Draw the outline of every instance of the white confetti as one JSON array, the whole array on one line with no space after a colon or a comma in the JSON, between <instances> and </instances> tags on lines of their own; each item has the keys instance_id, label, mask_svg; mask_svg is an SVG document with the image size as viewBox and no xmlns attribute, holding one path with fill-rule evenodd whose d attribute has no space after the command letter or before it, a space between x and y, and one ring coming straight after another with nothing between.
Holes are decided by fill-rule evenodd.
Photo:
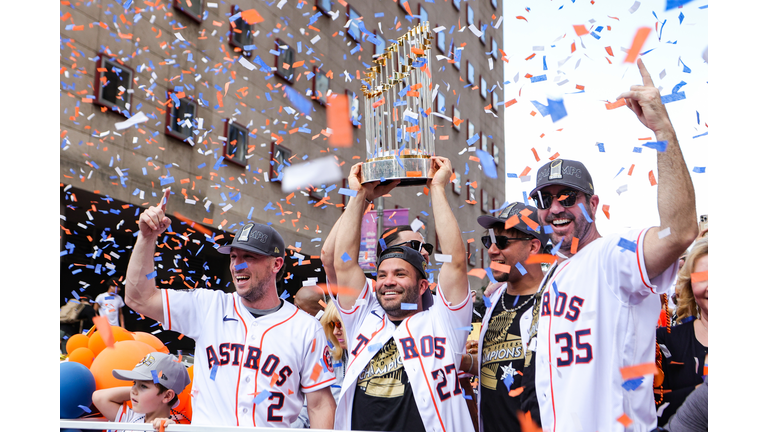
<instances>
[{"instance_id":1,"label":"white confetti","mask_svg":"<svg viewBox=\"0 0 768 432\"><path fill-rule=\"evenodd\" d=\"M241 55L238 62L247 69L252 71L257 69L258 68L249 61L242 56Z\"/></svg>"},{"instance_id":2,"label":"white confetti","mask_svg":"<svg viewBox=\"0 0 768 432\"><path fill-rule=\"evenodd\" d=\"M279 9L283 9L282 8L287 2L287 0L282 0L277 4L277 8Z\"/></svg>"},{"instance_id":3,"label":"white confetti","mask_svg":"<svg viewBox=\"0 0 768 432\"><path fill-rule=\"evenodd\" d=\"M490 70L493 70L493 58L489 57L488 59L489 67Z\"/></svg>"},{"instance_id":4,"label":"white confetti","mask_svg":"<svg viewBox=\"0 0 768 432\"><path fill-rule=\"evenodd\" d=\"M501 24L503 20L503 16L501 16L497 22L498 23L494 24L494 28L497 29L498 29Z\"/></svg>"},{"instance_id":5,"label":"white confetti","mask_svg":"<svg viewBox=\"0 0 768 432\"><path fill-rule=\"evenodd\" d=\"M440 26L433 29L434 34L445 30L445 26Z\"/></svg>"},{"instance_id":6,"label":"white confetti","mask_svg":"<svg viewBox=\"0 0 768 432\"><path fill-rule=\"evenodd\" d=\"M321 38L320 35L316 35L315 37L310 40L310 41L313 45L317 43Z\"/></svg>"},{"instance_id":7,"label":"white confetti","mask_svg":"<svg viewBox=\"0 0 768 432\"><path fill-rule=\"evenodd\" d=\"M118 130L122 130L130 127L134 125L146 122L149 118L141 111L135 114L127 120L122 122L115 123L115 128Z\"/></svg>"},{"instance_id":8,"label":"white confetti","mask_svg":"<svg viewBox=\"0 0 768 432\"><path fill-rule=\"evenodd\" d=\"M302 164L295 164L283 170L282 190L285 194L298 188L303 188L309 185L332 184L339 181L343 178L343 174L334 157L330 156L310 161Z\"/></svg>"},{"instance_id":9,"label":"white confetti","mask_svg":"<svg viewBox=\"0 0 768 432\"><path fill-rule=\"evenodd\" d=\"M482 32L478 29L476 28L474 24L470 24L469 26L469 30L478 38L482 36Z\"/></svg>"},{"instance_id":10,"label":"white confetti","mask_svg":"<svg viewBox=\"0 0 768 432\"><path fill-rule=\"evenodd\" d=\"M411 222L410 226L413 232L417 232L425 225L417 218L416 218Z\"/></svg>"},{"instance_id":11,"label":"white confetti","mask_svg":"<svg viewBox=\"0 0 768 432\"><path fill-rule=\"evenodd\" d=\"M452 262L452 255L443 254L439 254L435 253L434 258L435 262L448 262L448 263Z\"/></svg>"},{"instance_id":12,"label":"white confetti","mask_svg":"<svg viewBox=\"0 0 768 432\"><path fill-rule=\"evenodd\" d=\"M627 186L626 184L619 187L616 192L620 195L622 194L620 193L626 192L628 189L628 184Z\"/></svg>"},{"instance_id":13,"label":"white confetti","mask_svg":"<svg viewBox=\"0 0 768 432\"><path fill-rule=\"evenodd\" d=\"M659 231L658 236L659 239L661 239L670 235L671 233L671 227L668 227L663 230Z\"/></svg>"},{"instance_id":14,"label":"white confetti","mask_svg":"<svg viewBox=\"0 0 768 432\"><path fill-rule=\"evenodd\" d=\"M186 42L186 41L182 35L178 32L174 33L174 34L178 40L180 40Z\"/></svg>"},{"instance_id":15,"label":"white confetti","mask_svg":"<svg viewBox=\"0 0 768 432\"><path fill-rule=\"evenodd\" d=\"M659 74L659 78L662 79L666 76L666 72L664 68Z\"/></svg>"},{"instance_id":16,"label":"white confetti","mask_svg":"<svg viewBox=\"0 0 768 432\"><path fill-rule=\"evenodd\" d=\"M664 411L670 404L669 402L666 402L660 406L657 410L657 417L661 417Z\"/></svg>"},{"instance_id":17,"label":"white confetti","mask_svg":"<svg viewBox=\"0 0 768 432\"><path fill-rule=\"evenodd\" d=\"M635 1L634 3L629 9L630 14L632 14L640 7L640 3L639 1Z\"/></svg>"}]
</instances>

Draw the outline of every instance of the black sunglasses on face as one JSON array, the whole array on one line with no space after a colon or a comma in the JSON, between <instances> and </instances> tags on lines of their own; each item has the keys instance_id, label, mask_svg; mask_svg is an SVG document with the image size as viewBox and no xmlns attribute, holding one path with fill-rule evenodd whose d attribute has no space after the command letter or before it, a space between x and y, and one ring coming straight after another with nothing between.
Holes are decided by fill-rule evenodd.
<instances>
[{"instance_id":1,"label":"black sunglasses on face","mask_svg":"<svg viewBox=\"0 0 768 432\"><path fill-rule=\"evenodd\" d=\"M550 208L555 197L563 207L571 207L575 205L578 197L579 191L566 189L559 192L555 195L539 192L531 196L535 203L538 209L545 210Z\"/></svg>"},{"instance_id":2,"label":"black sunglasses on face","mask_svg":"<svg viewBox=\"0 0 768 432\"><path fill-rule=\"evenodd\" d=\"M510 241L518 241L531 240L535 237L525 237L517 238L502 236L495 236L497 248L500 249L505 249ZM490 249L492 242L490 236L482 236L481 241L483 245L486 249Z\"/></svg>"},{"instance_id":3,"label":"black sunglasses on face","mask_svg":"<svg viewBox=\"0 0 768 432\"><path fill-rule=\"evenodd\" d=\"M427 243L423 243L415 240L405 242L389 246L390 247L401 246L405 245L415 250L420 252L422 247L427 251L428 255L432 254L434 247L432 244Z\"/></svg>"}]
</instances>

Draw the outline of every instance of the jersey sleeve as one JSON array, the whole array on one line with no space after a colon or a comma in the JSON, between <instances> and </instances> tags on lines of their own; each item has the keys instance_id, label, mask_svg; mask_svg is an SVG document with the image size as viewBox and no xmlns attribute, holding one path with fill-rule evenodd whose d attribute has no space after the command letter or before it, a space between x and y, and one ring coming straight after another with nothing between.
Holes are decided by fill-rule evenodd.
<instances>
[{"instance_id":1,"label":"jersey sleeve","mask_svg":"<svg viewBox=\"0 0 768 432\"><path fill-rule=\"evenodd\" d=\"M661 274L653 279L649 278L645 264L643 244L648 229L630 231L622 235L609 236L602 246L600 253L600 261L604 269L605 277L609 279L609 286L616 290L614 294L624 302L631 302L636 298L641 299L652 294L662 294L667 293L677 272L677 262L674 263Z\"/></svg>"},{"instance_id":2,"label":"jersey sleeve","mask_svg":"<svg viewBox=\"0 0 768 432\"><path fill-rule=\"evenodd\" d=\"M450 304L445 298L440 283L440 275L438 275L438 282L434 299L433 305L430 310L434 309L436 316L439 321L439 325L446 329L446 334L450 339L451 345L458 349L460 353L464 352L466 345L466 341L471 329L472 313L472 307L470 291L468 282L466 297L459 304L455 305Z\"/></svg>"},{"instance_id":3,"label":"jersey sleeve","mask_svg":"<svg viewBox=\"0 0 768 432\"><path fill-rule=\"evenodd\" d=\"M302 366L301 388L304 393L308 393L323 389L332 385L336 379L333 366L333 362L327 342L327 340L321 326L317 323L315 333L307 332L305 344L305 351L304 362Z\"/></svg>"},{"instance_id":4,"label":"jersey sleeve","mask_svg":"<svg viewBox=\"0 0 768 432\"><path fill-rule=\"evenodd\" d=\"M353 307L349 309L343 309L339 303L337 298L331 296L333 301L339 312L343 327L346 331L348 339L353 338L357 335L365 317L371 312L378 303L373 292L373 283L370 279L366 278L366 284L361 291Z\"/></svg>"},{"instance_id":5,"label":"jersey sleeve","mask_svg":"<svg viewBox=\"0 0 768 432\"><path fill-rule=\"evenodd\" d=\"M205 289L184 290L162 289L161 294L163 305L163 328L181 333L193 339L197 339L200 335L202 330L202 323L207 322L205 317L208 313L220 300L223 296L217 295L217 291Z\"/></svg>"}]
</instances>

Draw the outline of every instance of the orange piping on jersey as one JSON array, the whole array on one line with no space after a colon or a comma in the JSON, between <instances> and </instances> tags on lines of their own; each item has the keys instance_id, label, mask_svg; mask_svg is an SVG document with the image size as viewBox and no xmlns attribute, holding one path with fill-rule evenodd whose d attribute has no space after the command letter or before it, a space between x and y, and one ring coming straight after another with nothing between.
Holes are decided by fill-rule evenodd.
<instances>
[{"instance_id":1,"label":"orange piping on jersey","mask_svg":"<svg viewBox=\"0 0 768 432\"><path fill-rule=\"evenodd\" d=\"M163 291L165 291L166 301L166 306L168 318L168 330L172 330L171 323L171 314L169 302L168 291L167 289Z\"/></svg>"},{"instance_id":2,"label":"orange piping on jersey","mask_svg":"<svg viewBox=\"0 0 768 432\"><path fill-rule=\"evenodd\" d=\"M325 383L332 381L336 379L335 376L327 380L310 386L304 387L301 388L305 389L309 389Z\"/></svg>"},{"instance_id":3,"label":"orange piping on jersey","mask_svg":"<svg viewBox=\"0 0 768 432\"><path fill-rule=\"evenodd\" d=\"M437 415L441 425L443 432L447 431L444 425L437 405L431 387L430 383L423 364L422 358L417 349L414 342L413 350L417 353L423 375L429 389L430 396L432 400L436 415ZM414 316L410 316L405 320L406 330L408 331L409 337L415 341L412 335L408 326L410 319ZM446 375L446 382L447 380L447 373Z\"/></svg>"},{"instance_id":4,"label":"orange piping on jersey","mask_svg":"<svg viewBox=\"0 0 768 432\"><path fill-rule=\"evenodd\" d=\"M385 320L386 319L382 318L382 326L374 332L369 341L373 339L374 335L376 334L384 328L385 324ZM361 353L359 353L349 364L347 367L347 370L350 370L351 367L355 360L356 362L357 358L359 358Z\"/></svg>"},{"instance_id":5,"label":"orange piping on jersey","mask_svg":"<svg viewBox=\"0 0 768 432\"><path fill-rule=\"evenodd\" d=\"M445 299L442 292L442 288L438 285L438 287L437 292L438 292L441 299L445 305L449 310L454 311L458 310L464 307L468 301L470 297L470 295L467 296L463 302L462 302L457 306L455 308L450 305Z\"/></svg>"},{"instance_id":6,"label":"orange piping on jersey","mask_svg":"<svg viewBox=\"0 0 768 432\"><path fill-rule=\"evenodd\" d=\"M348 312L346 311L342 308L341 307L337 308L339 312L346 314L346 315L350 315L356 312L360 305L355 305L354 309ZM368 282L366 282L365 286L363 289L364 291L362 299L365 299L369 291Z\"/></svg>"},{"instance_id":7,"label":"orange piping on jersey","mask_svg":"<svg viewBox=\"0 0 768 432\"><path fill-rule=\"evenodd\" d=\"M287 322L295 316L297 315L299 309L297 307L293 314L285 320L281 322L275 324L264 331L261 338L259 346L259 351L262 352L263 340L267 333L274 328ZM255 421L255 404L253 404L252 415L253 423L256 428ZM254 391L258 390L257 385L258 377L254 381ZM259 373L260 363L257 367L257 374Z\"/></svg>"},{"instance_id":8,"label":"orange piping on jersey","mask_svg":"<svg viewBox=\"0 0 768 432\"><path fill-rule=\"evenodd\" d=\"M650 283L650 279L646 284L645 277L646 276L643 272L642 266L640 260L640 239L643 233L647 230L644 230L639 233L636 243L637 243L636 251L636 255L639 272L640 272L641 280L646 287L650 288L655 295L656 293Z\"/></svg>"},{"instance_id":9,"label":"orange piping on jersey","mask_svg":"<svg viewBox=\"0 0 768 432\"><path fill-rule=\"evenodd\" d=\"M235 414L236 418L237 426L239 426L239 418L237 413L237 409L239 402L239 386L242 367L245 357L245 352L243 349L243 359L239 362L238 375L236 390L235 399L236 397L235 410ZM240 319L245 331L245 335L244 340L247 344L247 335L248 331L244 320L237 309L237 300L234 296L234 293L231 293L233 300L233 309Z\"/></svg>"},{"instance_id":10,"label":"orange piping on jersey","mask_svg":"<svg viewBox=\"0 0 768 432\"><path fill-rule=\"evenodd\" d=\"M548 354L549 358L548 361L549 365L550 383L550 396L553 412L553 431L556 431L556 413L554 403L554 392L552 374L552 367L553 369L552 360L551 342L552 320L552 315L550 312L550 316L548 330ZM547 289L548 294L554 280L570 262L570 261L564 264L557 272L552 278Z\"/></svg>"}]
</instances>

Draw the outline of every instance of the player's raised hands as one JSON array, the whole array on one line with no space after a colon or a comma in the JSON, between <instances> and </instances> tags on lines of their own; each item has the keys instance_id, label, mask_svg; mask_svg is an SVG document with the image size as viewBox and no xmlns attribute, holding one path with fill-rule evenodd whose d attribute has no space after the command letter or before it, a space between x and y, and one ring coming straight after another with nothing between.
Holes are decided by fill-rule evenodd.
<instances>
[{"instance_id":1,"label":"player's raised hands","mask_svg":"<svg viewBox=\"0 0 768 432\"><path fill-rule=\"evenodd\" d=\"M352 166L348 180L349 189L357 191L364 191L366 201L371 201L384 195L387 194L401 182L398 179L387 184L383 184L379 181L370 182L363 184L362 171L362 161Z\"/></svg>"},{"instance_id":2,"label":"player's raised hands","mask_svg":"<svg viewBox=\"0 0 768 432\"><path fill-rule=\"evenodd\" d=\"M148 208L140 215L139 224L140 234L145 237L158 236L170 226L171 222L170 218L165 216L166 205L170 194L170 187L164 191L162 201L156 206Z\"/></svg>"},{"instance_id":3,"label":"player's raised hands","mask_svg":"<svg viewBox=\"0 0 768 432\"><path fill-rule=\"evenodd\" d=\"M431 164L428 175L431 179L427 181L429 186L445 187L448 184L453 173L451 163L449 159L445 157L436 156L432 156L431 160Z\"/></svg>"},{"instance_id":4,"label":"player's raised hands","mask_svg":"<svg viewBox=\"0 0 768 432\"><path fill-rule=\"evenodd\" d=\"M659 90L655 87L650 75L641 59L638 59L637 64L643 81L643 85L635 85L631 86L629 91L622 93L618 98L624 98L627 105L637 116L640 121L647 127L656 133L667 131L672 131L672 125L665 107L662 102Z\"/></svg>"}]
</instances>

